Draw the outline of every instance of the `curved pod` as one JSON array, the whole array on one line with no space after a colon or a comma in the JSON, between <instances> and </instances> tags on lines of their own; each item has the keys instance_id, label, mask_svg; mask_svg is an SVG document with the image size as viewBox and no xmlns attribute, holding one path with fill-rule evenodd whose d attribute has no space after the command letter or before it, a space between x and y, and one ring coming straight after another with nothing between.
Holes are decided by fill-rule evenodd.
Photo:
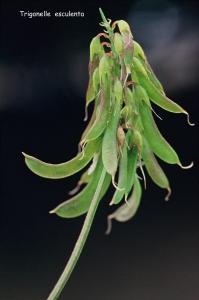
<instances>
[{"instance_id":1,"label":"curved pod","mask_svg":"<svg viewBox=\"0 0 199 300\"><path fill-rule=\"evenodd\" d=\"M163 137L159 131L156 125L152 115L151 110L144 101L142 101L139 107L139 111L142 123L144 129L143 132L153 152L160 158L164 161L171 164L179 164L180 166L180 162L177 154L173 148L170 145Z\"/></svg>"},{"instance_id":2,"label":"curved pod","mask_svg":"<svg viewBox=\"0 0 199 300\"><path fill-rule=\"evenodd\" d=\"M55 179L64 178L76 173L85 167L91 160L94 155L99 149L102 142L102 138L100 137L94 141L90 141L85 147L83 153L82 152L76 156L76 157L69 161L64 163L58 164L51 164L43 162L34 157L28 155L24 153L23 154L25 157L25 162L29 169L36 174L42 177L51 179Z\"/></svg>"},{"instance_id":3,"label":"curved pod","mask_svg":"<svg viewBox=\"0 0 199 300\"><path fill-rule=\"evenodd\" d=\"M100 155L100 157L95 171L95 173L91 180L83 190L78 194L72 198L62 203L55 208L49 213L55 213L59 216L65 218L73 218L81 215L87 212L94 195L103 169L103 165L102 160ZM102 190L100 194L100 198L102 198L106 192L110 184L111 178L111 177L107 172L103 185Z\"/></svg>"}]
</instances>

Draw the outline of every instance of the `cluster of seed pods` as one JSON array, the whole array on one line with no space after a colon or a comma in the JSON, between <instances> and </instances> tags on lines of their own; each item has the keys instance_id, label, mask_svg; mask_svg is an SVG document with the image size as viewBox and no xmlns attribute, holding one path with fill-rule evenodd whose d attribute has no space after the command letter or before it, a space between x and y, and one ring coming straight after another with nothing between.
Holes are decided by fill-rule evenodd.
<instances>
[{"instance_id":1,"label":"cluster of seed pods","mask_svg":"<svg viewBox=\"0 0 199 300\"><path fill-rule=\"evenodd\" d=\"M88 168L82 175L76 188L69 194L76 194L70 199L62 203L50 212L65 218L74 218L87 212L97 187L103 169L105 168L106 174L100 194L101 199L104 195L112 182L116 190L109 204L117 204L124 199L124 204L108 217L109 222L113 217L119 221L126 221L133 217L137 210L140 202L142 190L139 177L136 173L137 168L140 168L143 176L143 185L146 186L144 167L153 181L160 187L168 190L165 200L169 199L171 191L168 179L158 162L156 156L167 163L182 166L177 153L163 137L156 126L153 116L153 110L151 106L151 101L162 108L173 113L186 113L190 126L188 113L181 107L166 96L162 86L156 77L147 60L143 50L139 44L135 42L128 24L122 20L114 22L111 27L110 21L99 24L105 27L104 32L99 34L92 40L90 45L89 82L86 97L86 111L89 104L94 100L94 109L90 120L82 135L79 145L80 150L78 155L70 161L60 164L48 164L24 153L26 165L36 174L46 178L56 179L67 177L81 170L93 160L92 164ZM86 185L81 191L77 193L82 184ZM118 28L120 32L113 32ZM103 43L101 39L108 39ZM108 226L107 233L111 232ZM189 166L184 168L190 168L193 163Z\"/></svg>"}]
</instances>

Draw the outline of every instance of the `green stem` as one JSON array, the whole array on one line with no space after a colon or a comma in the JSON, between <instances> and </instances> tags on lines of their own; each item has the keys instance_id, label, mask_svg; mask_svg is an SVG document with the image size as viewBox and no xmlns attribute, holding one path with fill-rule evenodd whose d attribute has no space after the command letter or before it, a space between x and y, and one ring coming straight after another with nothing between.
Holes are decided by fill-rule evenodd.
<instances>
[{"instance_id":1,"label":"green stem","mask_svg":"<svg viewBox=\"0 0 199 300\"><path fill-rule=\"evenodd\" d=\"M118 56L115 50L114 44L113 31L110 26L110 25L105 16L101 8L99 8L99 11L101 15L103 21L106 26L105 26L107 30L110 37L111 47L113 53L116 58L118 57Z\"/></svg>"},{"instance_id":2,"label":"green stem","mask_svg":"<svg viewBox=\"0 0 199 300\"><path fill-rule=\"evenodd\" d=\"M108 23L108 22L101 8L99 8L99 11L101 15L102 19L104 23Z\"/></svg>"},{"instance_id":3,"label":"green stem","mask_svg":"<svg viewBox=\"0 0 199 300\"><path fill-rule=\"evenodd\" d=\"M105 168L103 168L99 182L92 201L84 222L82 229L79 236L76 244L65 268L59 279L51 293L47 299L48 300L53 300L57 299L63 289L71 274L77 262L82 250L85 243L91 227L100 199L100 197L99 197L104 181L106 173L106 172Z\"/></svg>"}]
</instances>

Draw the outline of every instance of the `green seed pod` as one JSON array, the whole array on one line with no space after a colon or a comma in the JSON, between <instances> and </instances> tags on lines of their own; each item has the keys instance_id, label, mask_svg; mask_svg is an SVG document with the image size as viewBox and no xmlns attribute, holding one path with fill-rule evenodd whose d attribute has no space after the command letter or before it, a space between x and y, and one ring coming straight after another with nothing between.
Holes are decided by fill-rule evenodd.
<instances>
[{"instance_id":1,"label":"green seed pod","mask_svg":"<svg viewBox=\"0 0 199 300\"><path fill-rule=\"evenodd\" d=\"M169 193L168 194L165 198L165 200L168 200L171 193L171 189L170 188L168 179L165 174L164 172L158 163L147 141L143 135L143 140L142 157L143 159L148 173L152 179L159 187L167 189Z\"/></svg>"},{"instance_id":2,"label":"green seed pod","mask_svg":"<svg viewBox=\"0 0 199 300\"><path fill-rule=\"evenodd\" d=\"M125 30L122 32L124 47L124 61L127 68L128 66L129 70L132 66L133 62L133 60L134 46L133 41L131 35L131 33L129 31Z\"/></svg>"},{"instance_id":3,"label":"green seed pod","mask_svg":"<svg viewBox=\"0 0 199 300\"><path fill-rule=\"evenodd\" d=\"M137 73L135 71L134 67L131 67L130 71L131 69L131 78L133 82L139 84L139 81Z\"/></svg>"},{"instance_id":4,"label":"green seed pod","mask_svg":"<svg viewBox=\"0 0 199 300\"><path fill-rule=\"evenodd\" d=\"M86 106L88 106L90 102L94 99L96 94L95 93L94 87L93 84L93 74L96 68L98 67L99 63L99 59L97 55L95 53L93 60L90 60L89 67L89 82L86 94Z\"/></svg>"},{"instance_id":5,"label":"green seed pod","mask_svg":"<svg viewBox=\"0 0 199 300\"><path fill-rule=\"evenodd\" d=\"M100 105L98 105L96 109L96 119L100 111Z\"/></svg>"},{"instance_id":6,"label":"green seed pod","mask_svg":"<svg viewBox=\"0 0 199 300\"><path fill-rule=\"evenodd\" d=\"M72 175L84 168L90 161L94 155L96 151L100 148L102 142L102 138L100 137L94 141L89 142L85 147L84 150L84 154L81 153L71 160L67 162L59 164L51 164L43 162L35 158L24 153L23 154L25 157L25 161L30 170L39 176L51 179L55 179L64 178Z\"/></svg>"},{"instance_id":7,"label":"green seed pod","mask_svg":"<svg viewBox=\"0 0 199 300\"><path fill-rule=\"evenodd\" d=\"M93 81L92 79L93 87L95 95L99 92L99 86L100 82L99 71L99 67L98 67L94 70L93 75Z\"/></svg>"},{"instance_id":8,"label":"green seed pod","mask_svg":"<svg viewBox=\"0 0 199 300\"><path fill-rule=\"evenodd\" d=\"M155 122L152 115L151 110L144 101L143 101L139 108L140 115L144 130L144 135L150 146L153 152L160 158L164 161L171 164L177 164L181 166L181 164L177 154L173 148L170 145L163 137L159 131Z\"/></svg>"},{"instance_id":9,"label":"green seed pod","mask_svg":"<svg viewBox=\"0 0 199 300\"><path fill-rule=\"evenodd\" d=\"M135 94L139 102L142 102L140 101L144 100L146 104L150 107L150 101L147 93L144 88L140 85L139 84L135 84L134 86Z\"/></svg>"},{"instance_id":10,"label":"green seed pod","mask_svg":"<svg viewBox=\"0 0 199 300\"><path fill-rule=\"evenodd\" d=\"M121 125L119 125L117 129L117 138L119 146L121 152L122 154L122 149L125 143L125 133Z\"/></svg>"},{"instance_id":11,"label":"green seed pod","mask_svg":"<svg viewBox=\"0 0 199 300\"><path fill-rule=\"evenodd\" d=\"M125 98L124 102L127 103L122 109L120 113L123 118L124 118L126 124L133 115L133 108L135 105L135 103L133 97L133 93L130 88L127 87L126 92L127 90L126 96L126 100Z\"/></svg>"},{"instance_id":12,"label":"green seed pod","mask_svg":"<svg viewBox=\"0 0 199 300\"><path fill-rule=\"evenodd\" d=\"M118 124L120 116L120 112L119 107L117 102L115 103L114 103L112 112L110 120L106 128L106 130L103 138L102 147L102 158L106 171L113 176L114 176L117 170L118 164L118 155L117 136L117 132Z\"/></svg>"},{"instance_id":13,"label":"green seed pod","mask_svg":"<svg viewBox=\"0 0 199 300\"><path fill-rule=\"evenodd\" d=\"M118 102L119 106L121 102L122 102L123 96L123 89L121 81L118 79L116 79L114 85L113 89L113 93Z\"/></svg>"},{"instance_id":14,"label":"green seed pod","mask_svg":"<svg viewBox=\"0 0 199 300\"><path fill-rule=\"evenodd\" d=\"M109 76L111 72L109 61L109 58L107 54L103 54L105 55L100 59L99 66L99 70L100 82L102 79L107 74L109 78Z\"/></svg>"},{"instance_id":15,"label":"green seed pod","mask_svg":"<svg viewBox=\"0 0 199 300\"><path fill-rule=\"evenodd\" d=\"M133 67L136 72L136 73L140 73L141 74L147 78L148 78L148 75L145 69L140 61L135 57L133 57Z\"/></svg>"},{"instance_id":16,"label":"green seed pod","mask_svg":"<svg viewBox=\"0 0 199 300\"><path fill-rule=\"evenodd\" d=\"M115 61L113 57L111 56L113 55L108 55L108 59L110 68L113 69L115 68Z\"/></svg>"},{"instance_id":17,"label":"green seed pod","mask_svg":"<svg viewBox=\"0 0 199 300\"><path fill-rule=\"evenodd\" d=\"M118 33L115 33L114 36L114 46L117 53L122 60L124 57L124 49L123 40L122 36Z\"/></svg>"},{"instance_id":18,"label":"green seed pod","mask_svg":"<svg viewBox=\"0 0 199 300\"><path fill-rule=\"evenodd\" d=\"M92 61L94 58L95 54L97 54L101 53L102 49L102 47L100 43L100 38L97 36L93 38L90 45L90 60Z\"/></svg>"},{"instance_id":19,"label":"green seed pod","mask_svg":"<svg viewBox=\"0 0 199 300\"><path fill-rule=\"evenodd\" d=\"M145 60L146 60L146 57L142 48L136 41L133 41L134 47L134 56L139 59L139 57L140 57Z\"/></svg>"},{"instance_id":20,"label":"green seed pod","mask_svg":"<svg viewBox=\"0 0 199 300\"><path fill-rule=\"evenodd\" d=\"M136 129L134 127L131 139L131 143L130 146L135 145L133 146L137 146L139 151L138 150L138 155L140 159L141 157L142 147L143 145L142 136L140 132Z\"/></svg>"},{"instance_id":21,"label":"green seed pod","mask_svg":"<svg viewBox=\"0 0 199 300\"><path fill-rule=\"evenodd\" d=\"M125 120L125 123L128 122L128 121L131 117L133 112L131 104L128 104L128 107L127 105L123 107L121 111L120 112L121 117Z\"/></svg>"},{"instance_id":22,"label":"green seed pod","mask_svg":"<svg viewBox=\"0 0 199 300\"><path fill-rule=\"evenodd\" d=\"M114 22L117 23L118 26L121 34L122 34L124 49L124 61L127 68L130 69L132 65L133 61L133 55L134 47L132 38L133 38L130 28L127 22L126 22L122 20Z\"/></svg>"},{"instance_id":23,"label":"green seed pod","mask_svg":"<svg viewBox=\"0 0 199 300\"><path fill-rule=\"evenodd\" d=\"M125 201L126 201L131 190L133 186L136 174L136 171L138 159L138 148L137 146L132 146L128 152L128 154L127 161L128 159L127 172L127 180L125 190Z\"/></svg>"},{"instance_id":24,"label":"green seed pod","mask_svg":"<svg viewBox=\"0 0 199 300\"><path fill-rule=\"evenodd\" d=\"M181 107L176 103L172 101L172 100L168 98L159 91L151 81L142 74L137 73L139 82L141 86L145 89L151 101L152 101L159 106L168 111L175 113L183 113L187 115L189 125L194 125L189 123L189 116L187 112Z\"/></svg>"},{"instance_id":25,"label":"green seed pod","mask_svg":"<svg viewBox=\"0 0 199 300\"><path fill-rule=\"evenodd\" d=\"M133 97L131 89L128 87L127 88L127 92L128 102L132 102Z\"/></svg>"},{"instance_id":26,"label":"green seed pod","mask_svg":"<svg viewBox=\"0 0 199 300\"><path fill-rule=\"evenodd\" d=\"M111 221L113 218L120 222L124 222L129 220L134 216L137 211L138 207L139 207L142 193L142 189L138 178L135 175L135 181L132 194L131 195L128 199L127 202L122 205L112 214L107 217L108 221L108 226L106 232L106 234L110 234L112 225Z\"/></svg>"},{"instance_id":27,"label":"green seed pod","mask_svg":"<svg viewBox=\"0 0 199 300\"><path fill-rule=\"evenodd\" d=\"M129 25L126 21L122 20L120 20L116 22L118 26L121 33L123 33L123 31L128 30L126 31L130 31L130 29Z\"/></svg>"},{"instance_id":28,"label":"green seed pod","mask_svg":"<svg viewBox=\"0 0 199 300\"><path fill-rule=\"evenodd\" d=\"M155 75L151 67L148 62L143 50L139 44L137 42L133 41L134 45L134 56L138 59L139 59L145 69L150 80L156 87L158 90L164 94L165 94L162 85Z\"/></svg>"}]
</instances>

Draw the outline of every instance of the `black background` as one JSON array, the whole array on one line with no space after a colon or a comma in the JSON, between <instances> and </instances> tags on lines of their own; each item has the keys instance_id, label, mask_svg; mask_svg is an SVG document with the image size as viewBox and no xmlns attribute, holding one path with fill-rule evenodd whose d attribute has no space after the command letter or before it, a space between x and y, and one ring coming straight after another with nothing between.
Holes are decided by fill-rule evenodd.
<instances>
[{"instance_id":1,"label":"black background","mask_svg":"<svg viewBox=\"0 0 199 300\"><path fill-rule=\"evenodd\" d=\"M69 198L68 191L74 188L79 178L79 174L60 180L48 180L34 175L25 165L22 151L47 162L60 163L68 160L76 155L78 142L86 125L83 121L85 99L88 77L89 45L92 38L103 30L99 25L101 20L98 10L101 6L106 16L114 21L121 19L127 20L136 3L140 4L143 10L148 8L149 1L82 2L58 1L3 1L1 8L1 41L2 47L1 76L2 80L1 113L1 218L2 222L1 231L2 236L1 291L0 298L5 300L16 299L46 299L62 271L74 246L84 220L85 215L74 219L63 219L47 213L60 203ZM176 65L168 75L161 73L161 65L157 64L155 58L151 56L158 74L169 97L190 112L190 121L196 123L195 127L188 126L185 115L175 115L155 108L162 118L162 122L157 119L157 123L162 133L178 153L183 165L188 165L193 159L194 167L186 171L175 165L161 164L169 178L172 190L172 194L169 202L164 201L166 191L159 188L147 177L147 190L143 190L142 202L137 213L133 219L125 223L113 222L113 229L109 236L105 235L107 215L113 212L114 208L108 205L114 192L112 187L99 206L88 240L76 267L59 299L105 299L166 300L199 300L198 282L199 278L198 199L198 76L190 82L189 78L198 71L198 59L192 74ZM198 14L196 2L192 1L169 2L169 4L177 7L182 17L181 30L175 37L177 41L184 33L184 28L194 32L198 26ZM51 18L29 18L20 16L20 10L33 12L47 10L51 12ZM84 11L84 17L54 18L55 11ZM187 84L169 85L169 80L178 76L181 72L182 78L187 78ZM189 60L193 62L194 57L189 52L179 65ZM139 33L132 28L135 40L139 41ZM159 16L165 12L160 0ZM169 50L173 45L168 42L165 48ZM146 51L151 55L150 47L146 44ZM157 2L153 1L155 12ZM167 60L163 66L166 71ZM89 113L93 110L91 105Z\"/></svg>"}]
</instances>

